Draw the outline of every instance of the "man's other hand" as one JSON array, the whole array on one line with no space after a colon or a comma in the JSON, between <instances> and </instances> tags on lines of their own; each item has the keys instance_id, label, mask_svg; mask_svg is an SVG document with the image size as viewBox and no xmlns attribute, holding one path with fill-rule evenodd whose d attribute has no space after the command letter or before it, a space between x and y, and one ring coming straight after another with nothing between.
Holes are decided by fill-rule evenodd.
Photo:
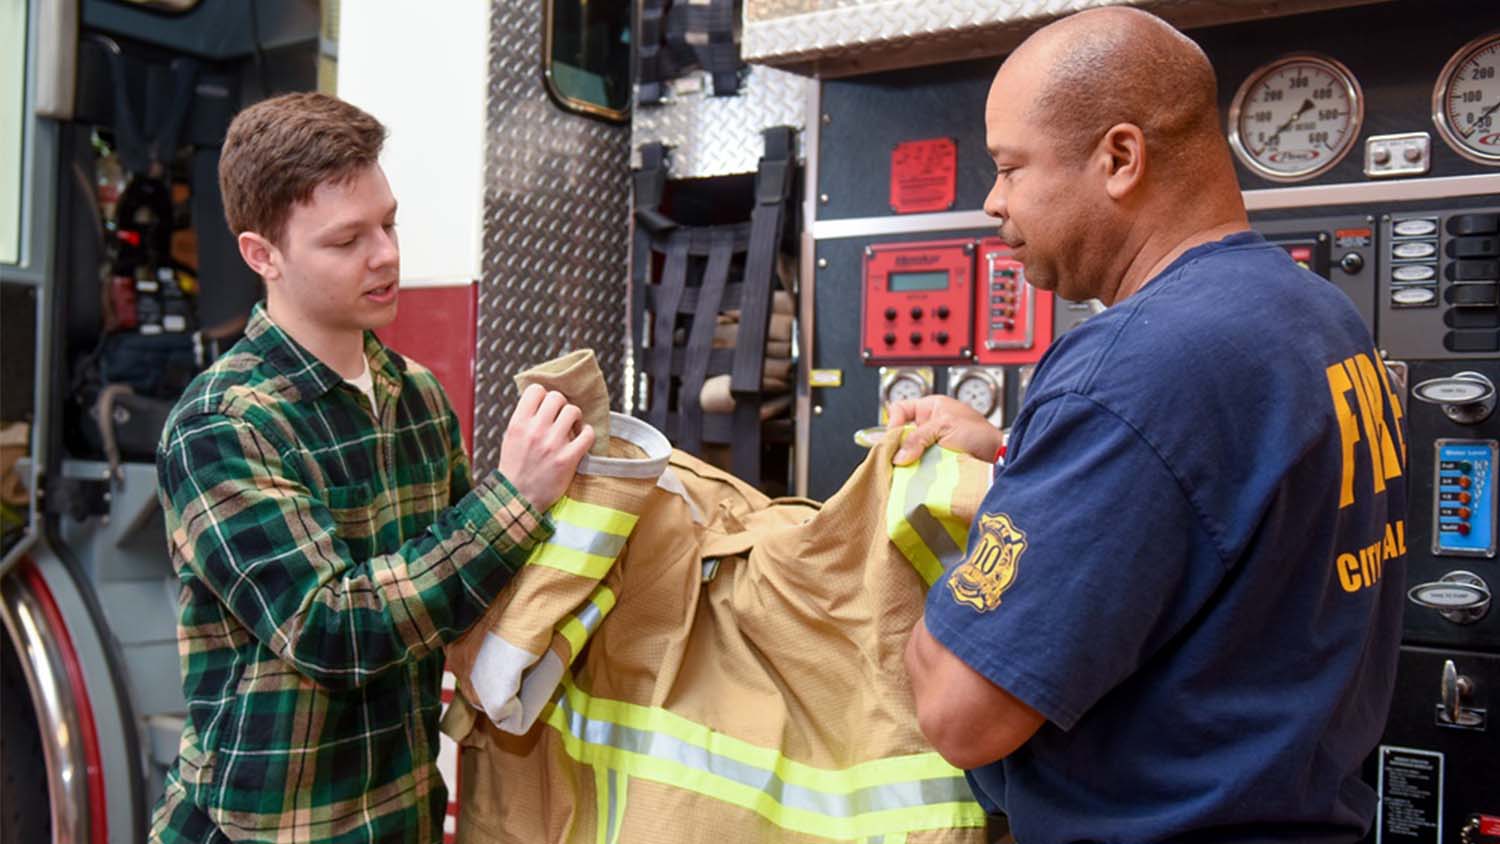
<instances>
[{"instance_id":1,"label":"man's other hand","mask_svg":"<svg viewBox=\"0 0 1500 844\"><path fill-rule=\"evenodd\" d=\"M503 436L499 469L522 496L537 510L545 511L559 499L573 478L579 462L593 444L595 435L592 427L582 424L582 412L560 393L533 383L524 390Z\"/></svg>"},{"instance_id":2,"label":"man's other hand","mask_svg":"<svg viewBox=\"0 0 1500 844\"><path fill-rule=\"evenodd\" d=\"M892 432L887 436L900 436L900 429L909 423L915 423L915 428L907 433L892 460L897 465L905 465L917 460L928 447L934 444L956 451L964 452L987 462L994 460L1003 442L1003 434L974 409L952 397L940 395L930 395L920 399L898 401L888 405L888 427Z\"/></svg>"}]
</instances>

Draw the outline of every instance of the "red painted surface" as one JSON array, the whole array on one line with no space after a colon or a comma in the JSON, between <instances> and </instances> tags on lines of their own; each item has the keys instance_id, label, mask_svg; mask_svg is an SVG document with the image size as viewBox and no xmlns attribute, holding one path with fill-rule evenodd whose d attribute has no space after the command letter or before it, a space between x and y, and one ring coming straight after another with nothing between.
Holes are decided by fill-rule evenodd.
<instances>
[{"instance_id":1,"label":"red painted surface","mask_svg":"<svg viewBox=\"0 0 1500 844\"><path fill-rule=\"evenodd\" d=\"M68 684L76 694L82 745L84 749L90 818L90 844L107 844L109 839L107 807L100 741L81 665L61 613L44 578L28 557L18 568L18 573L25 581L37 598L46 628L57 637L56 643L64 661Z\"/></svg>"},{"instance_id":2,"label":"red painted surface","mask_svg":"<svg viewBox=\"0 0 1500 844\"><path fill-rule=\"evenodd\" d=\"M956 196L956 179L957 159L956 142L951 138L932 138L902 142L894 147L891 156L889 201L892 210L898 214L946 211L952 209Z\"/></svg>"},{"instance_id":3,"label":"red painted surface","mask_svg":"<svg viewBox=\"0 0 1500 844\"><path fill-rule=\"evenodd\" d=\"M475 393L475 360L477 329L477 286L473 284L437 287L401 287L399 294L397 320L377 333L381 340L404 356L418 362L432 370L444 388L460 421L466 448L471 454Z\"/></svg>"}]
</instances>

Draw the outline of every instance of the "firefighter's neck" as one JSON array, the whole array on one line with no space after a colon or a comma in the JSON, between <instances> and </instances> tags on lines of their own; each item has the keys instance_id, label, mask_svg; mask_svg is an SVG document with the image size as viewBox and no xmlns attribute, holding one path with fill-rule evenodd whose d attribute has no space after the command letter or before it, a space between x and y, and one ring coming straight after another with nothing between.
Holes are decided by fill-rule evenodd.
<instances>
[{"instance_id":1,"label":"firefighter's neck","mask_svg":"<svg viewBox=\"0 0 1500 844\"><path fill-rule=\"evenodd\" d=\"M286 307L277 297L268 296L267 313L272 321L295 341L346 379L356 378L364 373L366 365L363 332L359 330L337 329L319 325L295 309Z\"/></svg>"}]
</instances>

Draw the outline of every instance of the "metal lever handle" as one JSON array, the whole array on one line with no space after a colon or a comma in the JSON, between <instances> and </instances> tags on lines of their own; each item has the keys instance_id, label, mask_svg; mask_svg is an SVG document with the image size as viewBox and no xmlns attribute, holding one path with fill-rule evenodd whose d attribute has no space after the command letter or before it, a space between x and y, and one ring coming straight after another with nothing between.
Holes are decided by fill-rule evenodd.
<instances>
[{"instance_id":1,"label":"metal lever handle","mask_svg":"<svg viewBox=\"0 0 1500 844\"><path fill-rule=\"evenodd\" d=\"M1472 682L1468 676L1459 675L1453 660L1446 660L1443 668L1441 686L1441 702L1448 720L1456 725L1462 723L1463 701L1472 691Z\"/></svg>"},{"instance_id":2,"label":"metal lever handle","mask_svg":"<svg viewBox=\"0 0 1500 844\"><path fill-rule=\"evenodd\" d=\"M1496 407L1496 388L1493 382L1481 373L1470 371L1462 371L1448 377L1430 379L1419 383L1411 388L1411 395L1420 401L1440 405L1443 412L1452 421L1462 424L1476 424L1488 418Z\"/></svg>"},{"instance_id":3,"label":"metal lever handle","mask_svg":"<svg viewBox=\"0 0 1500 844\"><path fill-rule=\"evenodd\" d=\"M1459 570L1443 575L1438 581L1419 584L1411 588L1408 593L1409 600L1421 606L1438 611L1447 620L1456 624L1471 624L1480 620L1486 615L1491 603L1491 592L1486 582L1475 573Z\"/></svg>"}]
</instances>

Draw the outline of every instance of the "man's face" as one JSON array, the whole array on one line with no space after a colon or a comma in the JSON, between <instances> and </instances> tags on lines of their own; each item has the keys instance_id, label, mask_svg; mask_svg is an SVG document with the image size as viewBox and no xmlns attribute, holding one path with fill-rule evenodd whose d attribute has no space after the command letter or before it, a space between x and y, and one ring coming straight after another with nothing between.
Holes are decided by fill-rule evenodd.
<instances>
[{"instance_id":1,"label":"man's face","mask_svg":"<svg viewBox=\"0 0 1500 844\"><path fill-rule=\"evenodd\" d=\"M268 281L280 304L304 326L325 333L360 332L389 325L396 317L400 266L395 221L397 203L381 168L375 165L360 171L346 183L326 182L315 188L309 202L294 206L271 260L280 274Z\"/></svg>"},{"instance_id":2,"label":"man's face","mask_svg":"<svg viewBox=\"0 0 1500 844\"><path fill-rule=\"evenodd\" d=\"M1058 153L1058 139L1028 116L1038 88L1033 70L1040 62L1011 62L1002 68L991 87L986 106L986 142L997 170L995 181L983 205L986 213L1003 221L999 233L1025 265L1028 280L1039 289L1055 291L1065 299L1080 301L1096 296L1093 267L1087 262L1089 227L1105 222L1090 212L1092 185L1087 177L1086 161L1073 161Z\"/></svg>"}]
</instances>

